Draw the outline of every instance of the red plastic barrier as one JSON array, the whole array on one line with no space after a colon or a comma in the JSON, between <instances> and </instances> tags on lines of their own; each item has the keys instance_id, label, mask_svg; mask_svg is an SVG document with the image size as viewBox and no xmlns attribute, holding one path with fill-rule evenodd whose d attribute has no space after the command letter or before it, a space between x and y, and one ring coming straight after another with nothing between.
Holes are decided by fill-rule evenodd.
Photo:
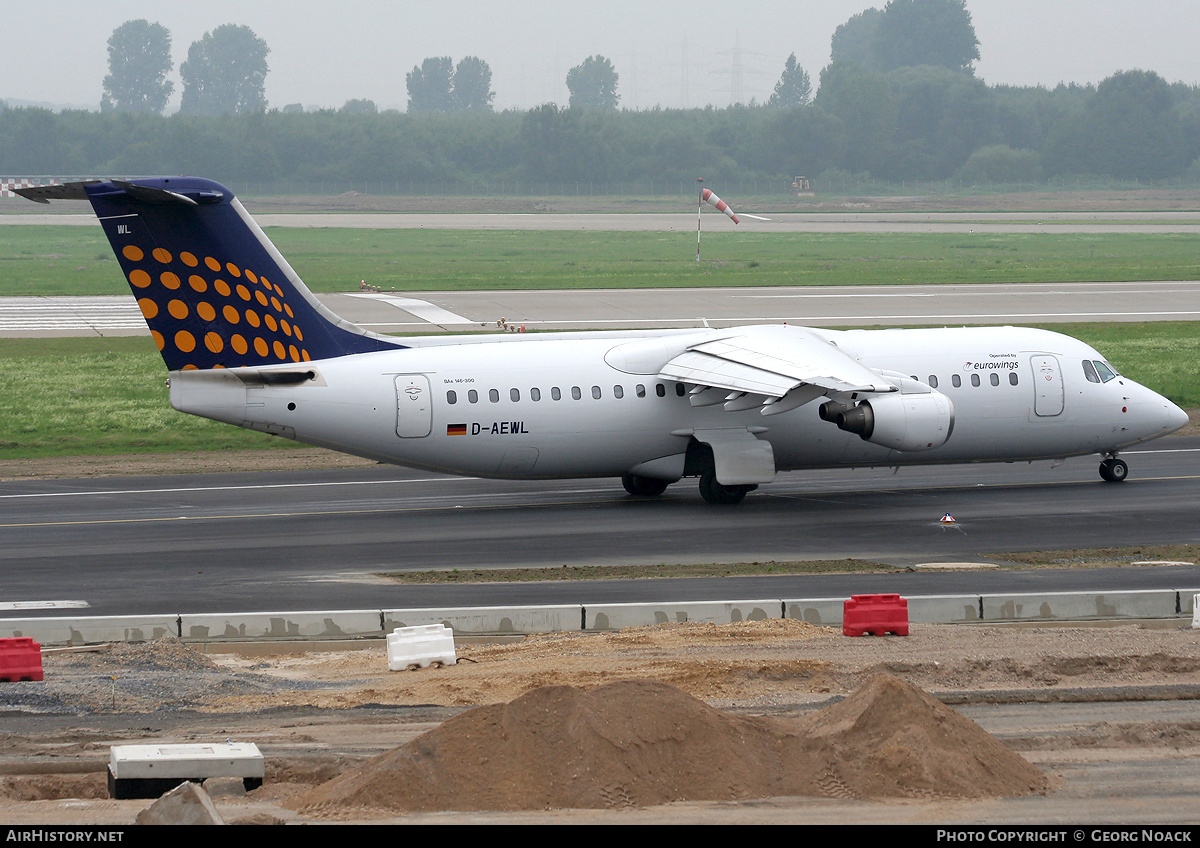
<instances>
[{"instance_id":1,"label":"red plastic barrier","mask_svg":"<svg viewBox=\"0 0 1200 848\"><path fill-rule=\"evenodd\" d=\"M843 634L849 636L860 636L868 633L878 636L890 633L900 636L908 636L909 630L907 600L896 594L876 594L874 595L855 595L844 602L843 627Z\"/></svg>"},{"instance_id":2,"label":"red plastic barrier","mask_svg":"<svg viewBox=\"0 0 1200 848\"><path fill-rule=\"evenodd\" d=\"M43 681L43 669L40 644L27 637L17 637L15 638L0 638L0 681L8 682L25 681Z\"/></svg>"}]
</instances>

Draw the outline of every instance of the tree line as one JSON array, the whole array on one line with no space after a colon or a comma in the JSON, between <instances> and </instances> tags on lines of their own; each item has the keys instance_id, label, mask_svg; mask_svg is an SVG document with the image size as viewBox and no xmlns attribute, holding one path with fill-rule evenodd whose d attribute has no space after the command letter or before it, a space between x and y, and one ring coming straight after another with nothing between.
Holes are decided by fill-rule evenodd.
<instances>
[{"instance_id":1,"label":"tree line","mask_svg":"<svg viewBox=\"0 0 1200 848\"><path fill-rule=\"evenodd\" d=\"M788 186L796 173L810 176L853 175L900 183L953 179L970 183L1034 184L1083 176L1134 181L1200 179L1200 87L1169 82L1148 70L1120 71L1097 85L1044 87L989 86L973 75L980 48L963 0L890 0L883 9L871 9L849 19L832 36L832 62L821 70L815 96L809 75L792 54L769 100L724 108L621 110L616 69L604 56L590 56L568 74L569 104L548 103L528 110L493 111L490 68L479 57L430 57L408 74L409 111L378 111L370 100L351 100L338 110L267 109L262 94L268 49L247 27L219 27L194 44L181 70L184 108L174 115L160 115L172 89L161 60L161 33L144 21L122 25L110 40L110 76L105 80L106 106L98 112L0 108L0 171L7 175L197 173L237 185L249 181L430 183L539 182L631 183L640 181L765 180ZM160 54L154 62L119 61L121 56Z\"/></svg>"}]
</instances>

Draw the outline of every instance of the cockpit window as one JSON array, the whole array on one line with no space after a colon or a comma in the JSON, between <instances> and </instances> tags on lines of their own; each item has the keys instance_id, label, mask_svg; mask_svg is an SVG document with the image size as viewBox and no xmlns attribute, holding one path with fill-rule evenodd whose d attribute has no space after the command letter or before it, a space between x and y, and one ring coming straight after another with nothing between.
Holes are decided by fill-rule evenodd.
<instances>
[{"instance_id":1,"label":"cockpit window","mask_svg":"<svg viewBox=\"0 0 1200 848\"><path fill-rule=\"evenodd\" d=\"M1097 360L1094 364L1102 382L1107 382L1118 376L1114 369L1105 362Z\"/></svg>"},{"instance_id":2,"label":"cockpit window","mask_svg":"<svg viewBox=\"0 0 1200 848\"><path fill-rule=\"evenodd\" d=\"M1101 382L1100 378L1092 362L1087 360L1083 360L1082 364L1085 375L1088 381L1095 383Z\"/></svg>"}]
</instances>

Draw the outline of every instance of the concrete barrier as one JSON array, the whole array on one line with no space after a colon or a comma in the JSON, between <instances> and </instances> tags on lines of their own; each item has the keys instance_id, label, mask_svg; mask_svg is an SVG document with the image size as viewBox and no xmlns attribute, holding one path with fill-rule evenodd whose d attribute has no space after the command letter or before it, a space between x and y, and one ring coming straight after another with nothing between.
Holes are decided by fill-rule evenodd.
<instances>
[{"instance_id":1,"label":"concrete barrier","mask_svg":"<svg viewBox=\"0 0 1200 848\"><path fill-rule=\"evenodd\" d=\"M115 642L133 642L148 641L169 636L179 637L179 617L175 615L143 615L137 616L85 617L45 617L18 619L0 619L0 637L29 637L43 645L82 645Z\"/></svg>"},{"instance_id":2,"label":"concrete barrier","mask_svg":"<svg viewBox=\"0 0 1200 848\"><path fill-rule=\"evenodd\" d=\"M784 617L790 619L803 621L816 625L840 627L843 619L844 603L848 598L837 598L803 599L783 599Z\"/></svg>"},{"instance_id":3,"label":"concrete barrier","mask_svg":"<svg viewBox=\"0 0 1200 848\"><path fill-rule=\"evenodd\" d=\"M982 599L984 621L1020 621L1037 620L1056 621L1106 619L1170 618L1177 614L1177 592L1172 590L1137 592L1085 592L1046 594L985 595Z\"/></svg>"},{"instance_id":4,"label":"concrete barrier","mask_svg":"<svg viewBox=\"0 0 1200 848\"><path fill-rule=\"evenodd\" d=\"M778 599L749 601L687 602L648 604L635 603L623 604L589 604L584 607L584 630L599 631L668 623L710 623L725 624L750 620L778 619L783 617L782 601Z\"/></svg>"},{"instance_id":5,"label":"concrete barrier","mask_svg":"<svg viewBox=\"0 0 1200 848\"><path fill-rule=\"evenodd\" d=\"M452 629L457 636L529 634L580 630L582 625L582 607L578 605L545 605L522 607L490 607L423 609L395 609L382 611L384 631L390 632L396 628L428 624L443 624Z\"/></svg>"},{"instance_id":6,"label":"concrete barrier","mask_svg":"<svg viewBox=\"0 0 1200 848\"><path fill-rule=\"evenodd\" d=\"M845 597L808 599L798 598L731 601L411 609L87 617L0 618L0 637L30 637L44 646L146 641L173 635L190 642L381 639L397 627L442 623L460 636L516 635L558 632L607 630L672 622L727 623L757 619L788 618L831 627L841 627ZM1042 594L907 596L910 623L959 623L1021 621L1063 622L1085 620L1192 619L1195 624L1200 606L1200 589L1166 590L1137 592L1079 592Z\"/></svg>"},{"instance_id":7,"label":"concrete barrier","mask_svg":"<svg viewBox=\"0 0 1200 848\"><path fill-rule=\"evenodd\" d=\"M358 610L352 611L275 612L185 615L181 616L180 637L190 641L225 641L279 639L338 639L381 638L385 636L380 610Z\"/></svg>"}]
</instances>

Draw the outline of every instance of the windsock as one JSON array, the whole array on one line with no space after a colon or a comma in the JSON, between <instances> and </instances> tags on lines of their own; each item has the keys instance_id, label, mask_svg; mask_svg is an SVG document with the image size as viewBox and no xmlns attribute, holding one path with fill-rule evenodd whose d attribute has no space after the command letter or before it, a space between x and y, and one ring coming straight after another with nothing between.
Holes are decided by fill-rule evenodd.
<instances>
[{"instance_id":1,"label":"windsock","mask_svg":"<svg viewBox=\"0 0 1200 848\"><path fill-rule=\"evenodd\" d=\"M727 215L735 224L740 223L737 216L730 207L709 189L704 188L701 195L703 200Z\"/></svg>"}]
</instances>

